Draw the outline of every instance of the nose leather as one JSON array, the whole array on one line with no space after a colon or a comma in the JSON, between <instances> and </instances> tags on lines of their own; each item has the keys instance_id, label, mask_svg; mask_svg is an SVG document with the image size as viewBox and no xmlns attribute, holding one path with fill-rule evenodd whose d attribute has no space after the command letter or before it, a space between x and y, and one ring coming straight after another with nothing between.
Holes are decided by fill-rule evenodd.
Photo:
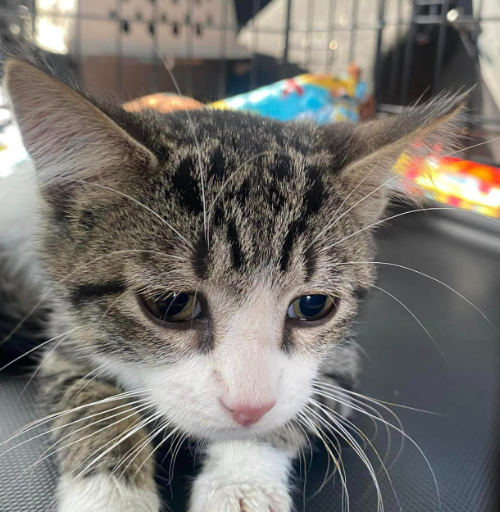
<instances>
[{"instance_id":1,"label":"nose leather","mask_svg":"<svg viewBox=\"0 0 500 512\"><path fill-rule=\"evenodd\" d=\"M240 425L245 426L249 426L256 423L275 406L276 402L274 401L262 405L256 406L246 404L229 406L221 400L223 406L231 415L234 421Z\"/></svg>"}]
</instances>

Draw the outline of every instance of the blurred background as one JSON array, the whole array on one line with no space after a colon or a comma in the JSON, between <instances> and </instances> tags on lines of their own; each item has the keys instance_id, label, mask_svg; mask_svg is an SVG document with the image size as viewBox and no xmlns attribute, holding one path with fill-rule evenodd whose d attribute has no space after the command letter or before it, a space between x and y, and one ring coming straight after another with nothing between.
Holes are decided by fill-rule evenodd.
<instances>
[{"instance_id":1,"label":"blurred background","mask_svg":"<svg viewBox=\"0 0 500 512\"><path fill-rule=\"evenodd\" d=\"M0 61L21 46L37 52L61 74L96 95L132 102L126 108L172 108L176 88L165 62L179 85L180 93L215 108L239 108L282 119L312 119L318 122L355 121L404 112L411 104L434 97L441 92L475 88L469 93L461 150L449 156L438 146L430 157L401 165L401 173L420 186L418 191L432 208L449 208L411 214L409 207L396 206L386 215L393 219L377 232L379 279L356 324L357 340L364 354L361 392L378 399L436 413L430 414L394 407L408 433L426 454L440 487L441 508L431 474L421 453L409 440L399 456L400 433L394 429L391 442L381 422L376 434L369 416L357 414L354 421L368 436L375 435L374 446L387 457L392 482L380 475L380 484L388 512L400 510L392 485L405 512L499 512L500 398L500 105L500 0L0 0ZM31 480L14 470L48 448L40 441L39 447L30 443L0 458L0 511L46 511L52 497L56 469L50 459L39 465ZM328 457L319 450L308 470L307 484L297 486L296 509L312 512L342 511L341 485L322 485ZM25 382L19 376L0 377L0 440L35 417L36 396L30 387L19 402ZM353 512L377 511L377 501L372 480L354 451L342 443ZM26 157L5 104L0 110L0 177L10 174L16 162ZM175 512L183 512L192 463L180 458L176 491L165 496ZM387 411L377 406L386 421L399 425ZM423 167L434 170L431 182L424 176ZM183 108L200 106L183 102Z\"/></svg>"}]
</instances>

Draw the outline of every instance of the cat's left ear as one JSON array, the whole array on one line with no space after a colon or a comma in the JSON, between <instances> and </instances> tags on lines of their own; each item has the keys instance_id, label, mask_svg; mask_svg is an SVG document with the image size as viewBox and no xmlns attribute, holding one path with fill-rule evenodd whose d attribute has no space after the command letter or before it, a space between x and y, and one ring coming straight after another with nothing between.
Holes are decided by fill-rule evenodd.
<instances>
[{"instance_id":1,"label":"cat's left ear","mask_svg":"<svg viewBox=\"0 0 500 512\"><path fill-rule=\"evenodd\" d=\"M346 188L351 206L357 203L356 210L370 223L379 218L385 209L390 193L391 185L395 185L404 178L394 167L398 161L404 164L415 158L428 156L434 153L437 146L447 150L455 146L460 135L461 117L467 93L463 94L443 95L422 106L414 107L401 114L362 124L355 128L348 152L347 163L340 172L340 177Z\"/></svg>"},{"instance_id":2,"label":"cat's left ear","mask_svg":"<svg viewBox=\"0 0 500 512\"><path fill-rule=\"evenodd\" d=\"M104 180L108 183L118 183L124 179L124 169L135 168L153 163L155 159L154 155L119 126L115 122L83 95L57 79L31 64L12 59L6 66L4 82L24 144L35 164L38 182L43 195L50 199L50 190L52 185L68 184L77 180Z\"/></svg>"}]
</instances>

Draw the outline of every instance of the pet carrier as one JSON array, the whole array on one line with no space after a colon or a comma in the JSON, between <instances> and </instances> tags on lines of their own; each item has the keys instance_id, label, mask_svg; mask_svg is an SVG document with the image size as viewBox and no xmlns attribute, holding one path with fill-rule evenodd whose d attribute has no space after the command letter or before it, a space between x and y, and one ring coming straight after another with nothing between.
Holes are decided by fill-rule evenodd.
<instances>
[{"instance_id":1,"label":"pet carrier","mask_svg":"<svg viewBox=\"0 0 500 512\"><path fill-rule=\"evenodd\" d=\"M343 77L354 62L380 116L404 112L412 103L432 98L442 91L474 88L469 95L466 128L468 150L460 155L479 164L500 165L500 90L500 2L491 0L0 0L0 56L2 60L21 46L37 52L55 68L94 94L131 100L149 94L177 91L165 62L175 78L181 94L206 102L222 100L306 73ZM406 304L400 313L389 319L387 312L398 306L390 292L380 293L364 307L358 328L359 342L372 359L366 362L361 391L390 403L400 403L446 415L431 415L403 408L395 409L413 439L421 446L427 460L409 440L393 466L389 466L390 481L383 470L378 478L387 511L404 510L419 512L440 509L433 476L439 484L441 512L493 512L499 510L497 477L500 433L498 372L500 367L498 335L475 310L432 280L382 267L381 282ZM474 304L498 325L498 268L498 234L485 233L467 224L443 219L418 221L409 216L398 222L391 233L381 230L379 260L418 269L474 296ZM43 436L4 454L0 445L0 512L43 512L52 508L57 469L48 457L26 472L51 444ZM319 449L297 466L296 510L331 512L344 510L338 477L323 481L328 467L326 455ZM19 376L0 372L0 442L17 429L37 418L36 395L31 385L18 400L26 384ZM347 443L341 444L352 512L377 511L376 494L369 474ZM186 511L186 490L194 465L187 449L177 462L173 484L167 486L160 473L159 483L173 511ZM407 307L419 311L449 359L448 365L431 344L424 344L418 323L414 329L403 316ZM373 443L382 459L386 450L392 462L400 447L383 435L385 423ZM354 421L369 436L364 439L369 452L373 430L369 417ZM1 129L9 124L6 116Z\"/></svg>"}]
</instances>

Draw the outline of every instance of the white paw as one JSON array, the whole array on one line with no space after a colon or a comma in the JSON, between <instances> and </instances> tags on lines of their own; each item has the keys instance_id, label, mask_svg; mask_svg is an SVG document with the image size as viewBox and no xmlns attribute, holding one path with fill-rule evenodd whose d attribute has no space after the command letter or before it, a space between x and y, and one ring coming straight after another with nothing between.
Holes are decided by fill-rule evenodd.
<instances>
[{"instance_id":1,"label":"white paw","mask_svg":"<svg viewBox=\"0 0 500 512\"><path fill-rule=\"evenodd\" d=\"M204 477L197 480L194 485L191 503L189 512L290 512L292 508L292 502L287 487L283 485L270 485L262 482L248 483L226 483Z\"/></svg>"},{"instance_id":2,"label":"white paw","mask_svg":"<svg viewBox=\"0 0 500 512\"><path fill-rule=\"evenodd\" d=\"M195 481L193 487L189 512L289 512L293 509L287 483L290 469L290 460L289 455L270 446L248 442L229 442L211 446L208 450L206 462L201 473Z\"/></svg>"},{"instance_id":3,"label":"white paw","mask_svg":"<svg viewBox=\"0 0 500 512\"><path fill-rule=\"evenodd\" d=\"M70 476L61 478L58 488L59 505L58 512L160 512L160 503L155 490L139 489L130 486L114 477L106 475L98 475L89 477L72 480Z\"/></svg>"}]
</instances>

